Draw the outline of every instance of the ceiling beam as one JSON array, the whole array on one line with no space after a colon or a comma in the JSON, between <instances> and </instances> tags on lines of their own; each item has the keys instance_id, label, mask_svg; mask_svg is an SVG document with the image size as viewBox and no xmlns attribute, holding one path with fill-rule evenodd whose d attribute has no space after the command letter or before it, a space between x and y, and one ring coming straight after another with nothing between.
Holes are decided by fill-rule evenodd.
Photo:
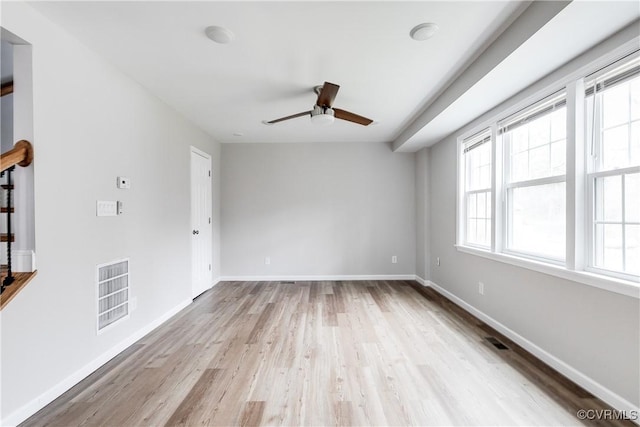
<instances>
[{"instance_id":1,"label":"ceiling beam","mask_svg":"<svg viewBox=\"0 0 640 427\"><path fill-rule=\"evenodd\" d=\"M424 127L433 120L516 50L526 41L550 21L572 1L559 1L547 2L533 1L499 36L495 41L491 44L456 78L429 104L417 115L392 143L393 151L402 151L402 146Z\"/></svg>"}]
</instances>

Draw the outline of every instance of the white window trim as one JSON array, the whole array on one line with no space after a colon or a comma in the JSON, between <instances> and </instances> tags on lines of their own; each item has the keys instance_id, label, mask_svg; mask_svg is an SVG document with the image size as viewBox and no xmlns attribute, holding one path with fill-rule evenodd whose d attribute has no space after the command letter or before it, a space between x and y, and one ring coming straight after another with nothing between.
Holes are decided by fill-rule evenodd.
<instances>
[{"instance_id":1,"label":"white window trim","mask_svg":"<svg viewBox=\"0 0 640 427\"><path fill-rule=\"evenodd\" d=\"M503 253L498 253L462 245L454 245L456 249L460 252L478 256L488 259L538 272L545 274L616 293L640 299L640 288L637 283L630 281L602 275L587 271L570 270L562 266L552 264Z\"/></svg>"},{"instance_id":2,"label":"white window trim","mask_svg":"<svg viewBox=\"0 0 640 427\"><path fill-rule=\"evenodd\" d=\"M627 53L637 49L637 38L594 61L588 66L572 71L544 89L511 106L470 128L457 138L457 161L456 238L454 246L458 251L568 280L618 294L640 299L640 282L634 277L629 278L617 273L589 267L586 257L591 257L593 248L589 247L587 251L578 249L591 244L587 227L591 225L590 218L586 217L589 195L586 191L593 174L587 174L587 162L584 144L576 144L576 141L584 141L584 75L588 74L588 69L602 68ZM531 259L522 254L513 255L505 252L504 247L505 231L503 226L506 222L503 217L506 211L502 174L502 158L502 147L498 142L498 121L553 93L565 89L567 93L567 145L566 173L561 180L566 182L567 197L566 202L566 258L563 265L555 264L545 259ZM463 151L463 140L487 128L491 128L492 140L492 196L493 204L491 248L474 247L464 244L464 189L465 169L461 167Z\"/></svg>"}]
</instances>

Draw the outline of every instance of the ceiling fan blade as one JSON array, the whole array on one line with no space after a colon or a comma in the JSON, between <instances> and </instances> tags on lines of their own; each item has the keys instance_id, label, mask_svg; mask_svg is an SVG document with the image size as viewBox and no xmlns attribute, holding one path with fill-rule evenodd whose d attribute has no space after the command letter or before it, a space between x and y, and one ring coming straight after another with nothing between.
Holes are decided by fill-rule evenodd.
<instances>
[{"instance_id":1,"label":"ceiling fan blade","mask_svg":"<svg viewBox=\"0 0 640 427\"><path fill-rule=\"evenodd\" d=\"M267 124L274 124L283 121L312 114L311 113L311 111L305 111L307 112L303 112L288 116L265 122Z\"/></svg>"},{"instance_id":2,"label":"ceiling fan blade","mask_svg":"<svg viewBox=\"0 0 640 427\"><path fill-rule=\"evenodd\" d=\"M338 91L340 86L329 82L325 82L321 89L319 95L318 93L317 105L321 107L331 107L333 103Z\"/></svg>"},{"instance_id":3,"label":"ceiling fan blade","mask_svg":"<svg viewBox=\"0 0 640 427\"><path fill-rule=\"evenodd\" d=\"M362 125L367 126L373 122L373 120L367 118L341 109L334 108L333 110L336 118L348 121Z\"/></svg>"}]
</instances>

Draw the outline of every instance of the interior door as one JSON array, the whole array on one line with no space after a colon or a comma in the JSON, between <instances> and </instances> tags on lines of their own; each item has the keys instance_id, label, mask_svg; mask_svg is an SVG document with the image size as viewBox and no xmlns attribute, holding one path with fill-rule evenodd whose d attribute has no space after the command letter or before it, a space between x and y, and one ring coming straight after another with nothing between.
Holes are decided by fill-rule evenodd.
<instances>
[{"instance_id":1,"label":"interior door","mask_svg":"<svg viewBox=\"0 0 640 427\"><path fill-rule=\"evenodd\" d=\"M212 269L212 191L211 156L193 147L191 151L191 226L192 252L191 256L192 262L192 293L193 299L211 287L213 274Z\"/></svg>"}]
</instances>

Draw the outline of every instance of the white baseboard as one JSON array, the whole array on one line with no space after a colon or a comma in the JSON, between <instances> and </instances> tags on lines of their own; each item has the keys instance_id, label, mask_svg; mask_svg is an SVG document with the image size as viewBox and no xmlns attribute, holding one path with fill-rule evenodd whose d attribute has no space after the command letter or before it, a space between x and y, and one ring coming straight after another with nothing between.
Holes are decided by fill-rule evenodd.
<instances>
[{"instance_id":1,"label":"white baseboard","mask_svg":"<svg viewBox=\"0 0 640 427\"><path fill-rule=\"evenodd\" d=\"M403 275L284 275L262 276L224 276L220 277L219 281L348 281L371 280L416 280L416 276L413 274L405 274Z\"/></svg>"},{"instance_id":2,"label":"white baseboard","mask_svg":"<svg viewBox=\"0 0 640 427\"><path fill-rule=\"evenodd\" d=\"M165 322L193 302L189 299L182 302L149 324L142 328L96 358L60 382L50 389L18 409L0 421L0 426L15 426L21 423L60 396L130 346Z\"/></svg>"},{"instance_id":3,"label":"white baseboard","mask_svg":"<svg viewBox=\"0 0 640 427\"><path fill-rule=\"evenodd\" d=\"M36 271L35 252L31 250L17 250L13 252L14 270L16 272L31 272Z\"/></svg>"},{"instance_id":4,"label":"white baseboard","mask_svg":"<svg viewBox=\"0 0 640 427\"><path fill-rule=\"evenodd\" d=\"M32 272L36 270L35 259L35 252L32 250L12 250L12 272ZM7 264L7 255L5 250L0 251L0 264Z\"/></svg>"},{"instance_id":5,"label":"white baseboard","mask_svg":"<svg viewBox=\"0 0 640 427\"><path fill-rule=\"evenodd\" d=\"M571 366L563 361L512 330L506 326L474 307L455 295L431 281L426 281L427 285L431 287L445 297L498 331L522 347L530 353L557 371L610 405L617 410L624 411L628 414L639 413L640 408ZM638 424L638 419L634 421Z\"/></svg>"},{"instance_id":6,"label":"white baseboard","mask_svg":"<svg viewBox=\"0 0 640 427\"><path fill-rule=\"evenodd\" d=\"M416 275L414 278L415 282L416 281L423 286L427 287L428 286L430 285L430 282L426 280L421 277Z\"/></svg>"}]
</instances>

